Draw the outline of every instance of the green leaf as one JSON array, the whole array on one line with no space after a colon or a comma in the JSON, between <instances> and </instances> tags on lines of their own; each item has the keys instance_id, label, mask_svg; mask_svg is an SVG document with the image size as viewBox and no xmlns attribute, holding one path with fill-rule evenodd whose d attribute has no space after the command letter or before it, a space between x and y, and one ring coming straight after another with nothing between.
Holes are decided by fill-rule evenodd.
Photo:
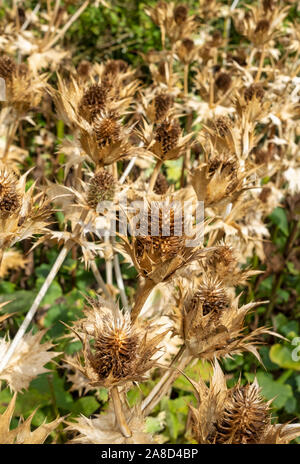
<instances>
[{"instance_id":1,"label":"green leaf","mask_svg":"<svg viewBox=\"0 0 300 464\"><path fill-rule=\"evenodd\" d=\"M85 397L79 398L71 407L71 411L76 415L82 414L88 417L92 414L100 407L100 403L92 396L87 396Z\"/></svg>"},{"instance_id":2,"label":"green leaf","mask_svg":"<svg viewBox=\"0 0 300 464\"><path fill-rule=\"evenodd\" d=\"M288 236L289 232L287 214L286 216L286 212L282 207L278 207L273 210L273 211L270 216L271 221L276 225L277 225L279 229L284 235Z\"/></svg>"},{"instance_id":3,"label":"green leaf","mask_svg":"<svg viewBox=\"0 0 300 464\"><path fill-rule=\"evenodd\" d=\"M272 405L275 409L279 409L283 407L289 399L293 397L293 392L291 386L286 384L281 384L272 379L272 375L264 372L257 372L257 378L258 382L262 389L262 393L264 397L268 400L274 399Z\"/></svg>"},{"instance_id":4,"label":"green leaf","mask_svg":"<svg viewBox=\"0 0 300 464\"><path fill-rule=\"evenodd\" d=\"M271 347L270 352L270 357L271 361L275 363L281 367L287 369L291 369L295 370L300 371L300 361L294 361L292 357L293 353L293 352L296 348L297 351L297 347L292 349L286 346L280 344L276 344Z\"/></svg>"}]
</instances>

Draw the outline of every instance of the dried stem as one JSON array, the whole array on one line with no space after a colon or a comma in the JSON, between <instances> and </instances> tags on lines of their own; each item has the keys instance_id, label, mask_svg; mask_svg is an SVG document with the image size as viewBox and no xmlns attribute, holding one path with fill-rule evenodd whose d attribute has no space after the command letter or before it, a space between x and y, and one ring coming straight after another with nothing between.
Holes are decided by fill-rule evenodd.
<instances>
[{"instance_id":1,"label":"dried stem","mask_svg":"<svg viewBox=\"0 0 300 464\"><path fill-rule=\"evenodd\" d=\"M113 403L115 413L119 428L124 437L128 438L132 436L132 433L126 421L124 413L122 407L119 394L118 387L114 386L110 391Z\"/></svg>"},{"instance_id":2,"label":"dried stem","mask_svg":"<svg viewBox=\"0 0 300 464\"><path fill-rule=\"evenodd\" d=\"M141 311L145 303L151 292L156 285L152 280L148 279L147 279L142 287L140 288L136 297L135 304L132 310L131 317L132 321L134 322L137 318Z\"/></svg>"},{"instance_id":3,"label":"dried stem","mask_svg":"<svg viewBox=\"0 0 300 464\"><path fill-rule=\"evenodd\" d=\"M93 272L95 278L99 287L100 288L102 289L106 297L110 300L111 296L101 275L95 262L96 261L91 261L91 268Z\"/></svg>"},{"instance_id":4,"label":"dried stem","mask_svg":"<svg viewBox=\"0 0 300 464\"><path fill-rule=\"evenodd\" d=\"M265 51L264 46L263 46L260 57L259 65L257 73L255 78L255 82L259 81L262 71L265 55Z\"/></svg>"},{"instance_id":5,"label":"dried stem","mask_svg":"<svg viewBox=\"0 0 300 464\"><path fill-rule=\"evenodd\" d=\"M24 335L36 312L39 306L50 286L56 276L68 253L72 246L72 242L63 247L58 256L51 270L42 286L37 295L32 305L13 340L4 356L1 361L0 366L0 372L4 369L14 353Z\"/></svg>"},{"instance_id":6,"label":"dried stem","mask_svg":"<svg viewBox=\"0 0 300 464\"><path fill-rule=\"evenodd\" d=\"M149 194L152 192L155 185L156 180L160 170L163 163L163 161L161 160L157 160L157 162L155 166L151 176L147 193Z\"/></svg>"}]
</instances>

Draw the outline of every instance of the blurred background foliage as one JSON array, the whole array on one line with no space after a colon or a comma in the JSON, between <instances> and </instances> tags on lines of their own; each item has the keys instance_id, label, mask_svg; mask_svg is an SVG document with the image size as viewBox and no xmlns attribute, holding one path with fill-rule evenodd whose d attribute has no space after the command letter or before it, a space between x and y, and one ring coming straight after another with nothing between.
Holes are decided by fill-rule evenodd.
<instances>
[{"instance_id":1,"label":"blurred background foliage","mask_svg":"<svg viewBox=\"0 0 300 464\"><path fill-rule=\"evenodd\" d=\"M294 349L300 356L300 351L292 343L300 334L299 320L300 314L300 232L299 228L300 202L295 207L288 197L284 204L273 211L268 220L270 241L265 243L266 264L261 264L256 255L248 265L265 272L250 279L246 288L241 288L243 301L261 300L270 302L260 306L248 319L250 330L264 324L278 332L284 339L269 336L260 350L263 366L250 353L222 361L222 365L226 373L229 387L241 379L242 384L252 381L256 375L265 399L274 399L272 404L273 416L282 423L296 419L300 420L300 361L293 361L291 354ZM152 1L127 0L108 2L111 8L100 5L88 7L67 33L62 45L71 48L75 67L82 59L99 62L107 58L122 59L139 68L139 78L145 82L149 80L148 68L143 65L143 54L153 49L161 50L160 31L145 13L145 8L157 3ZM69 323L81 315L85 295L96 296L96 287L92 274L86 271L74 253L68 257L51 286L35 317L33 330L48 329L44 339L54 339L57 351L73 355L80 347L80 343L71 341L62 322ZM107 400L107 391L103 388L80 397L76 391L70 391L72 384L68 381L65 368L53 362L48 365L50 371L33 380L28 391L18 396L16 414L26 418L39 406L33 420L33 425L38 426L46 419L50 421L61 415L75 416L81 414L88 416L104 410ZM8 330L12 339L56 258L58 250L45 246L37 249L30 267L31 272L15 271L7 279L0 282L0 302L10 301L3 312L16 312L14 318L9 319L1 336ZM176 381L170 398L164 398L146 421L149 431L161 433L167 443L186 443L185 426L189 403L194 400L191 384L182 375ZM158 371L153 379L130 391L129 402L133 404L150 391L161 375ZM201 374L204 379L209 379L210 365L199 361L194 366L187 369L187 374L196 380ZM129 298L136 284L136 271L124 264L122 270ZM47 124L41 116L35 129L29 126L25 136L33 154L37 149L33 137ZM166 173L169 180L175 184L180 180L181 166L180 161L167 164ZM8 388L2 388L0 395L0 414L4 411L12 395ZM56 162L50 155L44 157L45 175L51 174ZM57 442L65 442L68 437L62 425L53 433ZM77 9L80 2L71 0L62 2L71 13ZM231 24L230 44L239 43L239 36ZM289 19L294 20L300 16L292 2ZM198 1L188 0L186 4L197 14ZM34 8L37 2L25 0L23 4L24 9ZM212 23L220 30L224 31L224 21L219 19ZM0 17L4 17L7 2L3 1L0 11ZM61 135L58 126L53 129L58 141ZM98 260L99 271L105 270L104 261ZM35 163L35 158L27 159L28 168ZM19 417L14 417L13 426L17 425ZM253 3L244 1L239 4Z\"/></svg>"}]
</instances>

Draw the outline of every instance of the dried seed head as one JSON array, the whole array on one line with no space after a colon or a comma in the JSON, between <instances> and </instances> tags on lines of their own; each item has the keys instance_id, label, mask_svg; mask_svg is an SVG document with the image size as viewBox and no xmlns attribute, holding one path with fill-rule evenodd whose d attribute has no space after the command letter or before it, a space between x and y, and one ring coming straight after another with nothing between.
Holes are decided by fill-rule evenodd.
<instances>
[{"instance_id":1,"label":"dried seed head","mask_svg":"<svg viewBox=\"0 0 300 464\"><path fill-rule=\"evenodd\" d=\"M274 7L274 5L273 0L263 0L263 8L265 12L272 11L273 11Z\"/></svg>"},{"instance_id":2,"label":"dried seed head","mask_svg":"<svg viewBox=\"0 0 300 464\"><path fill-rule=\"evenodd\" d=\"M91 70L91 64L90 62L86 60L82 60L79 64L77 68L77 72L80 77L85 79L86 77L87 79Z\"/></svg>"},{"instance_id":3,"label":"dried seed head","mask_svg":"<svg viewBox=\"0 0 300 464\"><path fill-rule=\"evenodd\" d=\"M17 67L13 59L6 55L3 55L0 59L0 76L1 78L11 80L13 76L13 75L16 71Z\"/></svg>"},{"instance_id":4,"label":"dried seed head","mask_svg":"<svg viewBox=\"0 0 300 464\"><path fill-rule=\"evenodd\" d=\"M214 122L214 127L218 136L224 137L230 133L230 129L232 125L231 121L228 117L224 116L219 116L221 117L216 118Z\"/></svg>"},{"instance_id":5,"label":"dried seed head","mask_svg":"<svg viewBox=\"0 0 300 464\"><path fill-rule=\"evenodd\" d=\"M174 19L176 23L176 24L180 25L182 24L186 21L188 14L188 8L187 6L182 4L183 5L178 5L174 10Z\"/></svg>"},{"instance_id":6,"label":"dried seed head","mask_svg":"<svg viewBox=\"0 0 300 464\"><path fill-rule=\"evenodd\" d=\"M193 50L194 46L194 41L188 38L184 38L182 41L182 44L184 48L185 48L188 53L189 53Z\"/></svg>"},{"instance_id":7,"label":"dried seed head","mask_svg":"<svg viewBox=\"0 0 300 464\"><path fill-rule=\"evenodd\" d=\"M119 59L121 60L111 60L107 62L104 71L104 75L108 74L112 74L114 76L120 73L125 73L128 69L128 63L123 60Z\"/></svg>"},{"instance_id":8,"label":"dried seed head","mask_svg":"<svg viewBox=\"0 0 300 464\"><path fill-rule=\"evenodd\" d=\"M224 72L221 72L215 80L216 87L224 92L225 92L230 88L232 80L229 74Z\"/></svg>"},{"instance_id":9,"label":"dried seed head","mask_svg":"<svg viewBox=\"0 0 300 464\"><path fill-rule=\"evenodd\" d=\"M239 65L243 67L247 65L247 62L245 53L243 50L239 50L238 53L239 54L233 55L232 53L228 53L227 55L227 59L230 60L232 60L239 64Z\"/></svg>"},{"instance_id":10,"label":"dried seed head","mask_svg":"<svg viewBox=\"0 0 300 464\"><path fill-rule=\"evenodd\" d=\"M103 148L106 146L116 143L120 140L120 136L121 128L120 123L118 117L116 113L111 112L105 116L94 121L94 130L99 148Z\"/></svg>"},{"instance_id":11,"label":"dried seed head","mask_svg":"<svg viewBox=\"0 0 300 464\"><path fill-rule=\"evenodd\" d=\"M167 116L168 111L171 107L173 103L173 98L171 95L165 94L160 94L155 97L154 103L155 113L155 121L157 122L163 119Z\"/></svg>"},{"instance_id":12,"label":"dried seed head","mask_svg":"<svg viewBox=\"0 0 300 464\"><path fill-rule=\"evenodd\" d=\"M248 102L255 98L259 100L262 100L264 96L264 90L261 83L254 83L252 84L244 90L244 97L246 102Z\"/></svg>"},{"instance_id":13,"label":"dried seed head","mask_svg":"<svg viewBox=\"0 0 300 464\"><path fill-rule=\"evenodd\" d=\"M271 152L270 152L267 150L255 149L254 151L255 159L255 163L258 164L268 164L271 159Z\"/></svg>"},{"instance_id":14,"label":"dried seed head","mask_svg":"<svg viewBox=\"0 0 300 464\"><path fill-rule=\"evenodd\" d=\"M176 147L181 133L180 123L176 120L164 120L156 130L156 134L155 136L156 140L160 143L163 154L166 155L170 151Z\"/></svg>"},{"instance_id":15,"label":"dried seed head","mask_svg":"<svg viewBox=\"0 0 300 464\"><path fill-rule=\"evenodd\" d=\"M101 382L111 376L117 379L126 377L131 375L134 368L132 363L136 360L138 339L136 334L131 332L130 322L124 318L122 325L114 324L110 326L106 324L106 330L99 334L95 340L95 352L90 357L90 361L91 365Z\"/></svg>"},{"instance_id":16,"label":"dried seed head","mask_svg":"<svg viewBox=\"0 0 300 464\"><path fill-rule=\"evenodd\" d=\"M224 309L228 308L230 301L223 286L221 282L216 279L209 279L205 280L192 297L188 310L189 311L191 310L197 313L200 309L202 315L205 316L210 313L218 313Z\"/></svg>"},{"instance_id":17,"label":"dried seed head","mask_svg":"<svg viewBox=\"0 0 300 464\"><path fill-rule=\"evenodd\" d=\"M108 171L104 169L100 169L100 170L96 172L94 176L90 182L87 194L87 202L91 208L96 209L99 202L104 201L110 201L113 199L115 191L115 182L114 178Z\"/></svg>"},{"instance_id":18,"label":"dried seed head","mask_svg":"<svg viewBox=\"0 0 300 464\"><path fill-rule=\"evenodd\" d=\"M224 177L227 177L231 180L227 187L227 193L230 193L236 186L238 181L237 176L237 164L235 158L221 157L216 156L216 157L210 159L208 163L208 173L211 177L218 171L224 175Z\"/></svg>"},{"instance_id":19,"label":"dried seed head","mask_svg":"<svg viewBox=\"0 0 300 464\"><path fill-rule=\"evenodd\" d=\"M270 24L268 20L264 19L261 19L257 24L255 29L255 33L259 33L264 34L269 30Z\"/></svg>"},{"instance_id":20,"label":"dried seed head","mask_svg":"<svg viewBox=\"0 0 300 464\"><path fill-rule=\"evenodd\" d=\"M98 84L92 84L86 91L83 96L79 105L79 112L88 122L92 122L99 113L104 110L107 100L108 89L106 85Z\"/></svg>"},{"instance_id":21,"label":"dried seed head","mask_svg":"<svg viewBox=\"0 0 300 464\"><path fill-rule=\"evenodd\" d=\"M153 268L153 266L161 264L167 260L175 257L185 247L185 239L182 213L179 209L178 213L172 207L164 209L152 205L151 211L145 213L141 223L141 235L136 238L135 245L135 254L140 267L146 276Z\"/></svg>"},{"instance_id":22,"label":"dried seed head","mask_svg":"<svg viewBox=\"0 0 300 464\"><path fill-rule=\"evenodd\" d=\"M260 390L256 383L242 387L238 386L231 391L223 415L222 419L217 425L215 435L213 438L213 443L248 444L254 444L259 443L264 432L270 424L269 404L264 402L260 394Z\"/></svg>"},{"instance_id":23,"label":"dried seed head","mask_svg":"<svg viewBox=\"0 0 300 464\"><path fill-rule=\"evenodd\" d=\"M0 173L0 217L5 218L16 212L20 207L20 197L17 190L17 180L14 174L10 171L5 168L1 168Z\"/></svg>"},{"instance_id":24,"label":"dried seed head","mask_svg":"<svg viewBox=\"0 0 300 464\"><path fill-rule=\"evenodd\" d=\"M159 195L164 195L167 191L169 187L168 181L167 180L165 176L161 173L159 173L154 187L154 192Z\"/></svg>"},{"instance_id":25,"label":"dried seed head","mask_svg":"<svg viewBox=\"0 0 300 464\"><path fill-rule=\"evenodd\" d=\"M228 269L228 273L232 266L235 266L237 262L236 258L234 254L234 250L229 246L227 245L223 245L225 246L219 246L214 252L211 257L207 260L208 264L214 268L218 267L220 265L223 267Z\"/></svg>"}]
</instances>

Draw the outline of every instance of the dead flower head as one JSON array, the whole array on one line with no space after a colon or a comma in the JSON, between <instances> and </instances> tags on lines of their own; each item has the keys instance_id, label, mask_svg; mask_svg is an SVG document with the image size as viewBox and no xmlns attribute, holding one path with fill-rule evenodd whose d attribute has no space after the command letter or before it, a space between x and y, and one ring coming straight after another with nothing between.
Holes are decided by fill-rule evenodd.
<instances>
[{"instance_id":1,"label":"dead flower head","mask_svg":"<svg viewBox=\"0 0 300 464\"><path fill-rule=\"evenodd\" d=\"M117 305L108 303L100 299L90 302L90 306L85 310L86 318L78 321L75 325L74 333L82 340L84 363L79 358L76 367L88 378L91 385L109 387L121 385L131 382L143 380L149 371L155 364L154 356L160 349L159 345L166 332L156 334L155 328L148 324L147 329L139 327L138 323L132 324L130 317L130 313L121 311Z\"/></svg>"},{"instance_id":2,"label":"dead flower head","mask_svg":"<svg viewBox=\"0 0 300 464\"><path fill-rule=\"evenodd\" d=\"M192 435L199 444L265 444L274 443L278 444L288 443L300 435L300 424L271 424L271 416L270 405L272 401L266 402L261 395L261 390L256 380L251 384L242 386L240 382L231 389L227 389L225 377L219 365L216 360L214 367L214 371L208 388L202 379L198 384L192 381L198 402L197 408L190 406L191 414L190 422Z\"/></svg>"}]
</instances>

